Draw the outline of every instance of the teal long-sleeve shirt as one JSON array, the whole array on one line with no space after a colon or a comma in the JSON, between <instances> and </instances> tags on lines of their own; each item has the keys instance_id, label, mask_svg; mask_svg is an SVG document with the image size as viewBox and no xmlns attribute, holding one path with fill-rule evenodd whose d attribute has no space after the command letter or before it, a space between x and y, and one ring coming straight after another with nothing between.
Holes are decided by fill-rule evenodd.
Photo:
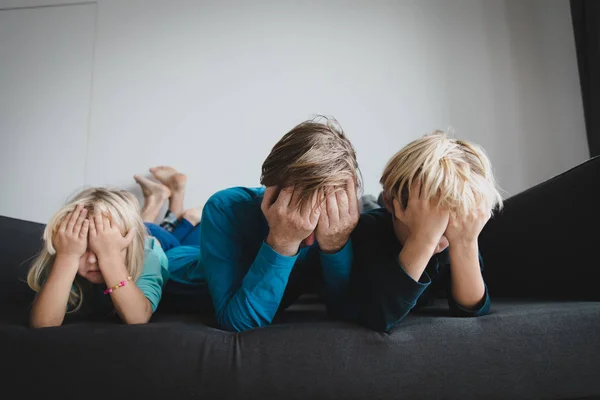
<instances>
[{"instance_id":1,"label":"teal long-sleeve shirt","mask_svg":"<svg viewBox=\"0 0 600 400\"><path fill-rule=\"evenodd\" d=\"M357 227L352 235L354 256L350 287L352 317L357 318L359 323L379 332L388 331L401 321L412 309L425 305L432 299L446 293L451 315L461 317L474 317L488 314L490 306L490 300L486 286L484 298L472 309L464 309L453 298L450 290L451 268L448 248L432 257L420 279L416 281L408 275L399 263L398 257L402 247L394 232L392 216L385 208L379 208L362 214ZM483 270L483 260L479 256L480 266Z\"/></svg>"},{"instance_id":2,"label":"teal long-sleeve shirt","mask_svg":"<svg viewBox=\"0 0 600 400\"><path fill-rule=\"evenodd\" d=\"M341 317L342 311L347 304L350 273L353 259L352 242L348 242L337 254L326 254L320 251L317 243L310 247L300 248L298 254L290 257L278 254L265 241L270 229L261 208L265 188L251 188L235 187L218 192L209 199L203 210L201 226L200 262L212 299L218 322L225 330L238 331L269 325L279 310L287 307L310 286L313 279L322 281L329 314L335 318Z\"/></svg>"}]
</instances>

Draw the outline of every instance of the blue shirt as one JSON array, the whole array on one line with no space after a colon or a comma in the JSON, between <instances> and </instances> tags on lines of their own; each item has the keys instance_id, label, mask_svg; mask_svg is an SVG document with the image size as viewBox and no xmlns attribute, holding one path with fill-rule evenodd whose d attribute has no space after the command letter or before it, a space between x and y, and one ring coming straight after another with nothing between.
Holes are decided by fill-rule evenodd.
<instances>
[{"instance_id":1,"label":"blue shirt","mask_svg":"<svg viewBox=\"0 0 600 400\"><path fill-rule=\"evenodd\" d=\"M350 241L336 254L326 254L321 252L316 243L310 247L300 248L298 254L290 257L278 254L265 241L269 231L268 224L261 208L265 188L251 188L235 187L218 192L209 199L203 210L201 226L200 257L200 267L206 280L220 326L230 331L239 331L269 325L278 311L290 305L307 287L313 278L323 279L327 308L331 316L338 317L347 301L348 287L353 256L352 245Z\"/></svg>"},{"instance_id":2,"label":"blue shirt","mask_svg":"<svg viewBox=\"0 0 600 400\"><path fill-rule=\"evenodd\" d=\"M453 298L450 290L451 268L448 248L432 257L418 282L414 280L399 263L398 257L402 247L394 232L392 215L384 207L362 213L357 227L352 235L354 246L354 261L351 280L351 293L354 315L358 322L376 331L388 331L401 321L413 308L427 305L433 298L446 295L452 316L473 317L488 314L490 306L490 300L486 286L484 298L472 309L464 309ZM480 266L483 270L483 261L479 256Z\"/></svg>"},{"instance_id":3,"label":"blue shirt","mask_svg":"<svg viewBox=\"0 0 600 400\"><path fill-rule=\"evenodd\" d=\"M149 301L152 307L152 311L155 312L161 299L163 287L169 278L168 261L165 253L156 239L148 237L145 242L145 249L144 262L142 272L136 283L138 287Z\"/></svg>"}]
</instances>

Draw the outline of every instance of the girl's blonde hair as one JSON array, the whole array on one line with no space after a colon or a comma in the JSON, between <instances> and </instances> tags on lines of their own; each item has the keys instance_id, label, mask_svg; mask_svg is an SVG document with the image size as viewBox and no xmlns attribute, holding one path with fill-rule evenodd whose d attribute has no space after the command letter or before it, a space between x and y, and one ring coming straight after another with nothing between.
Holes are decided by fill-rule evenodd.
<instances>
[{"instance_id":1,"label":"girl's blonde hair","mask_svg":"<svg viewBox=\"0 0 600 400\"><path fill-rule=\"evenodd\" d=\"M54 214L44 231L43 236L44 244L41 252L33 263L27 275L27 283L34 291L39 292L49 274L54 262L56 251L52 241L55 233L68 213L74 211L78 203L88 210L88 216L97 211L111 219L112 223L119 227L123 235L132 229L136 229L133 240L127 249L126 260L126 269L134 281L138 279L142 271L144 259L144 246L147 235L146 230L140 215L139 203L131 193L121 190L113 190L105 188L89 188L78 193L62 208ZM81 306L83 298L82 287L76 278L70 293L68 302L70 311L77 311Z\"/></svg>"},{"instance_id":2,"label":"girl's blonde hair","mask_svg":"<svg viewBox=\"0 0 600 400\"><path fill-rule=\"evenodd\" d=\"M385 168L380 180L386 197L391 200L396 198L405 209L414 183L419 183L421 187L421 196L425 199L435 199L439 206L446 208L457 215L464 215L484 204L491 212L496 208L502 208L502 198L498 190L498 186L493 175L491 164L483 149L478 145L462 140L451 138L443 131L437 130L408 144L392 157Z\"/></svg>"}]
</instances>

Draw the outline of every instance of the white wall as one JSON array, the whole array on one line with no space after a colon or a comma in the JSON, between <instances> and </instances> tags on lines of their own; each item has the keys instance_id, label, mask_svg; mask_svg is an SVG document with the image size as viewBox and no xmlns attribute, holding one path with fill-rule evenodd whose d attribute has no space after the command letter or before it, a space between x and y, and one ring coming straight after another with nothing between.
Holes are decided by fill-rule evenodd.
<instances>
[{"instance_id":1,"label":"white wall","mask_svg":"<svg viewBox=\"0 0 600 400\"><path fill-rule=\"evenodd\" d=\"M0 214L43 222L79 185L116 185L137 190L131 176L157 164L173 165L190 175L186 207L201 205L214 191L233 185L258 185L261 163L277 140L295 124L318 113L332 115L340 121L356 147L365 182L365 193L379 193L378 178L388 158L403 145L432 129L453 127L458 136L476 141L486 148L507 197L586 160L588 156L568 0L336 1L293 2L289 1L100 0L87 4L21 9L10 8L69 3L73 1L0 0L0 61L0 188ZM50 44L65 55L49 64L44 49ZM23 135L43 144L44 152L21 146ZM27 61L31 55L37 63L34 82ZM50 109L57 109L53 125L44 119Z\"/></svg>"}]
</instances>

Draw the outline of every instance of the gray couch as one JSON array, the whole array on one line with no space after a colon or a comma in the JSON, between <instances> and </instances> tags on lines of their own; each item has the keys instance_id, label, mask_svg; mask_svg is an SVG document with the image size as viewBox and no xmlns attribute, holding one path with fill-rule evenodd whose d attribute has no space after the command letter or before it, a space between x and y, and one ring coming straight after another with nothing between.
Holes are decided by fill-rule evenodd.
<instances>
[{"instance_id":1,"label":"gray couch","mask_svg":"<svg viewBox=\"0 0 600 400\"><path fill-rule=\"evenodd\" d=\"M192 399L228 398L267 399L600 399L600 286L592 278L599 266L596 253L598 247L600 159L594 159L506 201L506 209L487 224L479 240L485 263L484 273L492 299L492 312L487 316L471 319L450 318L444 300L407 318L389 334L376 333L353 324L326 320L322 304L308 296L280 315L272 326L233 334L215 328L211 315L180 314L160 309L148 325L126 326L109 319L73 319L61 327L33 330L27 327L27 313L33 295L22 281L29 263L24 262L39 250L42 225L0 216L0 349L0 372L2 399L51 397L89 399L135 399L139 398ZM583 231L591 225L591 236Z\"/></svg>"}]
</instances>

